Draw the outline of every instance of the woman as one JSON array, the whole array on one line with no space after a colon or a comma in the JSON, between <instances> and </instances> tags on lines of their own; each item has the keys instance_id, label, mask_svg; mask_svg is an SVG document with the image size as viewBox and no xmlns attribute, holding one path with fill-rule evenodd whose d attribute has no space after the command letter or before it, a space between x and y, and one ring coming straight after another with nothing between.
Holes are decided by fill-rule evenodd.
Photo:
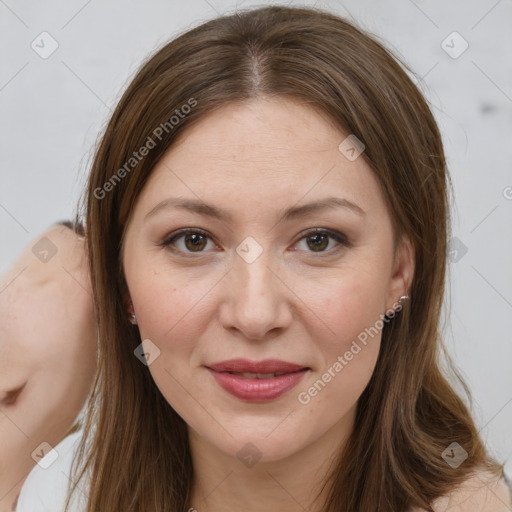
<instances>
[{"instance_id":1,"label":"woman","mask_svg":"<svg viewBox=\"0 0 512 512\"><path fill-rule=\"evenodd\" d=\"M97 341L94 323L92 295L83 236L71 229L69 223L53 226L23 251L3 277L0 289L0 512L9 512L14 510L18 494L27 475L49 450L79 426L74 423L87 398L95 374Z\"/></svg>"},{"instance_id":2,"label":"woman","mask_svg":"<svg viewBox=\"0 0 512 512\"><path fill-rule=\"evenodd\" d=\"M423 97L391 54L376 41L340 18L316 10L269 7L212 20L176 38L145 63L118 104L96 153L88 185L86 223L99 333L99 366L83 436L76 448L78 462L70 478L76 485L70 510L132 511L303 510L315 511L508 510L511 502L498 465L489 459L467 408L441 372L439 322L444 286L448 229L447 172L439 131Z\"/></svg>"}]
</instances>

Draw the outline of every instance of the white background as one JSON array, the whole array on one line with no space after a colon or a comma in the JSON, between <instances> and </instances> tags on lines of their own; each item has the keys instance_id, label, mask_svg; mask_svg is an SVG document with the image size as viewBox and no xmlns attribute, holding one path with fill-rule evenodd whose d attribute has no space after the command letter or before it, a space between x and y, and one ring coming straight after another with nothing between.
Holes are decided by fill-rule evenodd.
<instances>
[{"instance_id":1,"label":"white background","mask_svg":"<svg viewBox=\"0 0 512 512\"><path fill-rule=\"evenodd\" d=\"M454 188L453 233L467 248L467 254L450 264L451 290L447 302L446 342L455 361L467 379L473 394L475 415L483 435L496 456L507 463L508 474L512 474L512 141L511 137L512 107L512 1L368 0L317 1L316 5L346 17L385 40L414 70L417 82L431 103L443 135ZM232 11L238 3L218 0L159 1L81 0L52 1L0 0L0 272L5 271L21 248L35 240L52 222L72 218L85 180L95 140L125 86L144 57L178 33L216 15ZM42 31L48 31L59 44L57 51L44 60L30 46ZM455 60L440 47L443 40L455 30L470 44L467 50ZM238 1L239 8L273 3ZM315 5L312 0L299 5Z\"/></svg>"}]
</instances>

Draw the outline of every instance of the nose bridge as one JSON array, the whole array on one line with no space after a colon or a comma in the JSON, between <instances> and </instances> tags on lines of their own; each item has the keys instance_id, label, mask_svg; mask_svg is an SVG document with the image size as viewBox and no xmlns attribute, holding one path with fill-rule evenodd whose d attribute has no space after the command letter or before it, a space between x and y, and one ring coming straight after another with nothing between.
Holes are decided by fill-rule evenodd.
<instances>
[{"instance_id":1,"label":"nose bridge","mask_svg":"<svg viewBox=\"0 0 512 512\"><path fill-rule=\"evenodd\" d=\"M241 331L248 338L264 338L268 331L286 327L291 318L286 293L286 289L275 275L277 265L273 258L270 250L256 247L252 241L248 241L248 246L240 245L235 256L229 286L229 296L227 307L229 313L223 318L225 327L236 328Z\"/></svg>"},{"instance_id":2,"label":"nose bridge","mask_svg":"<svg viewBox=\"0 0 512 512\"><path fill-rule=\"evenodd\" d=\"M239 298L243 298L251 300L257 299L260 297L266 297L267 301L273 300L272 281L275 278L271 268L272 263L267 250L267 254L263 254L253 261L248 262L241 258L237 261L234 269L237 281L239 281L240 289L240 293Z\"/></svg>"}]
</instances>

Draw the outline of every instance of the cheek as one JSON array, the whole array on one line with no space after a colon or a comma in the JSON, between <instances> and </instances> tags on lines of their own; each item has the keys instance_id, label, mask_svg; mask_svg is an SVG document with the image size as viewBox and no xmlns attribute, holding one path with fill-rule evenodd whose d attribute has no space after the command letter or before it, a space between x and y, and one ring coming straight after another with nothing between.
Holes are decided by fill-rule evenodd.
<instances>
[{"instance_id":1,"label":"cheek","mask_svg":"<svg viewBox=\"0 0 512 512\"><path fill-rule=\"evenodd\" d=\"M330 294L316 298L321 322L317 320L318 325L322 324L330 326L327 336L311 336L321 357L321 363L309 380L299 389L297 399L300 404L307 407L311 418L316 418L316 428L320 429L327 425L333 425L354 408L372 376L379 356L382 327L380 301L376 300L370 286L366 287L361 282L348 284L346 280L337 287L333 286Z\"/></svg>"},{"instance_id":2,"label":"cheek","mask_svg":"<svg viewBox=\"0 0 512 512\"><path fill-rule=\"evenodd\" d=\"M130 292L138 322L141 339L150 339L163 351L172 352L175 358L193 350L195 340L199 339L201 333L204 328L208 313L207 308L209 291L213 289L215 282L211 277L203 278L191 278L183 273L174 272L169 274L149 272L145 274L141 273L134 279L128 280Z\"/></svg>"},{"instance_id":3,"label":"cheek","mask_svg":"<svg viewBox=\"0 0 512 512\"><path fill-rule=\"evenodd\" d=\"M385 284L379 277L379 270L368 272L350 272L331 279L322 286L317 282L311 291L308 303L315 313L308 324L317 326L316 332L312 329L309 334L321 356L321 363L314 376L301 391L305 393L299 397L299 403L312 405L312 411L320 407L324 414L332 415L323 409L336 405L332 411L333 421L340 414L348 411L357 401L372 376L379 353L382 327L383 300ZM326 334L319 336L319 331Z\"/></svg>"},{"instance_id":4,"label":"cheek","mask_svg":"<svg viewBox=\"0 0 512 512\"><path fill-rule=\"evenodd\" d=\"M343 349L361 333L375 325L385 311L385 283L380 279L377 271L371 272L358 272L354 271L331 277L321 282L316 282L313 286L309 283L308 299L306 303L317 316L316 324L329 334L325 339L331 341L326 345L330 351ZM315 339L315 334L311 333L312 339ZM302 290L305 297L306 290Z\"/></svg>"},{"instance_id":5,"label":"cheek","mask_svg":"<svg viewBox=\"0 0 512 512\"><path fill-rule=\"evenodd\" d=\"M176 273L170 275L149 273L139 274L136 279L130 280L127 274L127 280L137 319L141 340L150 340L158 347L159 353L150 345L144 345L144 350L159 354L148 367L155 384L167 401L178 414L190 421L190 400L191 384L190 380L191 362L206 321L205 304L208 298L207 292L211 288L202 280L187 281Z\"/></svg>"}]
</instances>

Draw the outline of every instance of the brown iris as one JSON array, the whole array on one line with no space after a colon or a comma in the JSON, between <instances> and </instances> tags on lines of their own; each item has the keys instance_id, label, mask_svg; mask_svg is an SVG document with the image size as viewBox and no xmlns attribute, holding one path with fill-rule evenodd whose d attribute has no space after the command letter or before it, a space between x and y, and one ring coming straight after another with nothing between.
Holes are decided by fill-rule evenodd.
<instances>
[{"instance_id":1,"label":"brown iris","mask_svg":"<svg viewBox=\"0 0 512 512\"><path fill-rule=\"evenodd\" d=\"M185 235L185 244L188 250L192 252L197 252L203 250L206 245L207 241L206 237L201 234L194 233ZM189 244L190 241L190 246Z\"/></svg>"},{"instance_id":2,"label":"brown iris","mask_svg":"<svg viewBox=\"0 0 512 512\"><path fill-rule=\"evenodd\" d=\"M316 252L319 252L323 250L327 247L329 241L329 237L325 234L315 234L307 237L307 243L309 248ZM311 245L310 240L314 240Z\"/></svg>"}]
</instances>

